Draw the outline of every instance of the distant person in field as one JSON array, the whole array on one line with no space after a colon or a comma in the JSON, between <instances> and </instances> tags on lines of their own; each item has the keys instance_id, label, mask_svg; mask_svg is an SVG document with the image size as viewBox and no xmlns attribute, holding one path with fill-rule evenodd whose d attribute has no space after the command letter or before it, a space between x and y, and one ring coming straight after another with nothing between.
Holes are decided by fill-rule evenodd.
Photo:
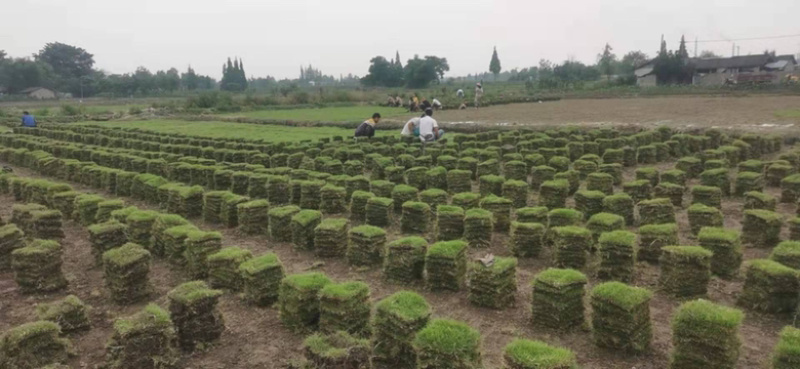
<instances>
[{"instance_id":1,"label":"distant person in field","mask_svg":"<svg viewBox=\"0 0 800 369\"><path fill-rule=\"evenodd\" d=\"M402 107L403 105L403 100L400 95L397 95L395 98L395 106L398 107Z\"/></svg>"},{"instance_id":2,"label":"distant person in field","mask_svg":"<svg viewBox=\"0 0 800 369\"><path fill-rule=\"evenodd\" d=\"M375 131L375 127L381 119L381 115L378 113L374 113L371 119L369 119L360 124L355 131L354 137L366 137L370 138L374 137Z\"/></svg>"},{"instance_id":3,"label":"distant person in field","mask_svg":"<svg viewBox=\"0 0 800 369\"><path fill-rule=\"evenodd\" d=\"M435 110L442 110L443 107L441 103L438 99L434 98L433 97L432 104L432 108Z\"/></svg>"},{"instance_id":4,"label":"distant person in field","mask_svg":"<svg viewBox=\"0 0 800 369\"><path fill-rule=\"evenodd\" d=\"M459 110L466 110L467 108L467 106L465 102L462 102L460 106L459 105Z\"/></svg>"},{"instance_id":5,"label":"distant person in field","mask_svg":"<svg viewBox=\"0 0 800 369\"><path fill-rule=\"evenodd\" d=\"M36 127L37 123L35 117L31 115L28 111L24 111L23 114L21 121L22 122L22 126L27 127Z\"/></svg>"},{"instance_id":6,"label":"distant person in field","mask_svg":"<svg viewBox=\"0 0 800 369\"><path fill-rule=\"evenodd\" d=\"M444 134L444 130L439 129L438 123L433 117L433 109L425 109L425 115L420 119L419 124L419 136L421 141L426 142L433 142L441 138Z\"/></svg>"},{"instance_id":7,"label":"distant person in field","mask_svg":"<svg viewBox=\"0 0 800 369\"><path fill-rule=\"evenodd\" d=\"M481 98L482 98L484 92L482 86L481 82L477 83L475 89L474 104L476 109L479 108Z\"/></svg>"},{"instance_id":8,"label":"distant person in field","mask_svg":"<svg viewBox=\"0 0 800 369\"><path fill-rule=\"evenodd\" d=\"M410 119L404 126L401 132L401 136L410 136L419 137L419 123L421 118L425 116L424 113L422 117L415 117Z\"/></svg>"},{"instance_id":9,"label":"distant person in field","mask_svg":"<svg viewBox=\"0 0 800 369\"><path fill-rule=\"evenodd\" d=\"M396 103L396 102L394 98L395 97L389 96L387 100L386 105L390 107L394 107Z\"/></svg>"},{"instance_id":10,"label":"distant person in field","mask_svg":"<svg viewBox=\"0 0 800 369\"><path fill-rule=\"evenodd\" d=\"M425 111L428 109L432 108L432 106L431 102L426 99L423 98L421 103L420 106L420 110Z\"/></svg>"},{"instance_id":11,"label":"distant person in field","mask_svg":"<svg viewBox=\"0 0 800 369\"><path fill-rule=\"evenodd\" d=\"M465 94L463 89L458 89L456 93L457 93L457 97L459 98L463 98Z\"/></svg>"}]
</instances>

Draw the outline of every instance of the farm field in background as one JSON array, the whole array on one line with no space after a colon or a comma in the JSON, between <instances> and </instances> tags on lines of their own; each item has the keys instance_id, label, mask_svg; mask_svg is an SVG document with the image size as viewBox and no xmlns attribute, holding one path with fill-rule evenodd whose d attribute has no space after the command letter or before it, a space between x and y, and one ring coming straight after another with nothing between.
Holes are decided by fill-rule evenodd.
<instances>
[{"instance_id":1,"label":"farm field in background","mask_svg":"<svg viewBox=\"0 0 800 369\"><path fill-rule=\"evenodd\" d=\"M352 106L348 107L337 107L315 108L261 110L226 114L223 116L232 117L242 117L263 119L306 121L360 122L370 118L373 113L377 112L381 114L383 118L398 117L409 115L405 109L379 106Z\"/></svg>"},{"instance_id":2,"label":"farm field in background","mask_svg":"<svg viewBox=\"0 0 800 369\"><path fill-rule=\"evenodd\" d=\"M352 129L329 127L297 127L213 121L196 121L164 120L102 122L82 122L77 124L92 125L98 125L110 127L121 127L138 128L161 133L174 133L194 135L212 138L261 139L266 142L310 140L334 136L351 137L356 127L355 122ZM399 134L399 132L389 131L377 131L376 136Z\"/></svg>"}]
</instances>

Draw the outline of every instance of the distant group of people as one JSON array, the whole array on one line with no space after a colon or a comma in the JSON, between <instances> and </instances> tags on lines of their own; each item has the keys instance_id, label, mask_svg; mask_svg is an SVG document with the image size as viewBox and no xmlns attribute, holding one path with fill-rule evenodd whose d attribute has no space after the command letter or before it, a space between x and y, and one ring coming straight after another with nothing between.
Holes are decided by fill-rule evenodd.
<instances>
[{"instance_id":1,"label":"distant group of people","mask_svg":"<svg viewBox=\"0 0 800 369\"><path fill-rule=\"evenodd\" d=\"M409 120L404 126L400 135L418 137L423 142L434 142L442 138L445 133L443 129L440 129L437 121L433 117L434 109L428 106L420 117L415 117ZM381 117L380 113L374 113L371 118L365 121L358 126L354 133L354 137L365 137L369 138L374 137L376 125L380 122Z\"/></svg>"}]
</instances>

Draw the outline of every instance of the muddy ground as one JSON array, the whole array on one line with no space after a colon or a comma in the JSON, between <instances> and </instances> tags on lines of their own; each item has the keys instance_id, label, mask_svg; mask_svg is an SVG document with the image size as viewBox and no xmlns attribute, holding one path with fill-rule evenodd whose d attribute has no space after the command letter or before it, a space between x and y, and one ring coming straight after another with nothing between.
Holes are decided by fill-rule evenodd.
<instances>
[{"instance_id":1,"label":"muddy ground","mask_svg":"<svg viewBox=\"0 0 800 369\"><path fill-rule=\"evenodd\" d=\"M487 107L476 110L472 108L465 110L451 110L436 112L434 116L441 123L459 124L542 125L547 126L554 125L575 124L595 126L625 125L632 124L647 127L664 124L680 128L705 127L723 127L767 132L790 131L797 133L800 126L800 116L793 118L781 118L775 113L784 110L800 110L800 96L701 97L697 96L684 97L658 97L619 99L571 99L551 102L516 104Z\"/></svg>"},{"instance_id":2,"label":"muddy ground","mask_svg":"<svg viewBox=\"0 0 800 369\"><path fill-rule=\"evenodd\" d=\"M317 268L337 281L362 280L371 286L373 302L402 289L410 289L423 295L433 307L434 317L445 317L464 321L481 332L483 358L486 368L500 368L502 364L502 348L515 337L537 339L572 349L583 367L589 369L633 368L642 369L667 368L671 346L670 318L679 301L658 292L659 267L637 262L635 284L656 291L651 302L651 314L654 330L652 352L638 356L629 356L596 348L592 342L589 330L565 334L552 332L533 327L530 323L530 284L534 275L548 267L550 256L548 252L537 259L524 259L519 262L517 303L515 307L497 311L472 306L468 301L466 292L453 293L427 292L421 284L405 287L383 282L380 269L358 270L351 268L341 259L319 260L309 253L295 251L290 244L273 242L264 236L244 236L234 229L225 229L205 224L195 218L194 223L205 229L223 231L225 246L240 246L252 250L256 255L269 251L277 252L289 274L311 270L319 262L325 263ZM34 306L38 303L51 301L71 293L76 295L94 308L91 315L93 327L90 331L72 336L78 355L69 362L73 368L94 368L104 363L104 346L112 333L112 323L115 318L131 314L142 308L146 303L120 307L111 302L103 285L102 270L94 265L86 229L70 220L64 226L66 237L63 242L65 249L63 269L70 283L68 290L48 295L27 296L19 293L10 273L0 273L0 332L19 324L35 320ZM236 294L226 293L219 304L227 327L220 341L207 351L188 355L184 359L184 367L196 369L249 368L280 368L302 355L301 345L303 337L291 333L280 324L276 308L259 308L247 305ZM791 317L764 315L748 311L741 330L742 347L738 368L760 368L767 364L780 329L791 322ZM183 272L156 258L151 268L151 280L156 289L151 301L167 307L166 292L187 279ZM733 307L744 283L741 276L731 281L713 278L709 288L709 300ZM726 227L740 229L743 200L728 197L723 203ZM676 210L683 243L691 245L697 242L690 236L686 207ZM471 257L482 256L489 251L501 256L510 255L505 246L506 235L496 234L492 250L471 251ZM14 198L3 196L0 200L0 217L9 219ZM745 247L745 259L763 258L768 256L770 250ZM794 215L795 207L789 204L780 204L779 211L789 217ZM590 276L590 284L597 283L593 275L596 264L583 270ZM26 169L13 168L18 175L39 177ZM389 241L401 237L396 227L389 230ZM633 168L626 168L625 180L634 179ZM141 202L125 199L130 203L143 208L154 208ZM657 165L662 170L673 168L673 162ZM768 188L766 192L778 197L780 189ZM88 188L72 183L77 190L92 191ZM689 200L688 190L683 203L688 206ZM788 238L788 230L784 229L784 239Z\"/></svg>"}]
</instances>

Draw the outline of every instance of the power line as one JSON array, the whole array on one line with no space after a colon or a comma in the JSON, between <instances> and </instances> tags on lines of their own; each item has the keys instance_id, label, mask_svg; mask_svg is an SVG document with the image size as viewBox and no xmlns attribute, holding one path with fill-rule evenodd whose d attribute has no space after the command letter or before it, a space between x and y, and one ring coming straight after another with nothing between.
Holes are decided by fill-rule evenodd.
<instances>
[{"instance_id":1,"label":"power line","mask_svg":"<svg viewBox=\"0 0 800 369\"><path fill-rule=\"evenodd\" d=\"M697 43L708 43L723 42L746 41L776 39L791 38L800 37L800 34L795 34L793 35L784 35L778 36L758 37L749 38L731 39L709 40L704 40L694 41Z\"/></svg>"}]
</instances>

